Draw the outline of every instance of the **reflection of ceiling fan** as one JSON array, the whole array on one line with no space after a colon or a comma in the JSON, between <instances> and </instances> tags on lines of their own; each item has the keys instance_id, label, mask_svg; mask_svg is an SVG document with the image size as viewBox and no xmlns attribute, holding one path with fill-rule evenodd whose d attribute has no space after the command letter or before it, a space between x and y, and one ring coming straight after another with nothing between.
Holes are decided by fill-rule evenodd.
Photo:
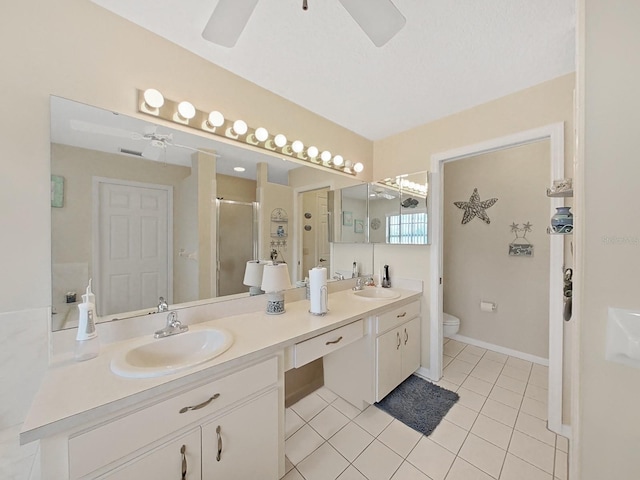
<instances>
[{"instance_id":1,"label":"reflection of ceiling fan","mask_svg":"<svg viewBox=\"0 0 640 480\"><path fill-rule=\"evenodd\" d=\"M370 195L370 197L380 198L389 200L392 199L396 198L396 196L383 190L374 190Z\"/></svg>"},{"instance_id":2,"label":"reflection of ceiling fan","mask_svg":"<svg viewBox=\"0 0 640 480\"><path fill-rule=\"evenodd\" d=\"M173 143L173 134L162 134L157 131L157 126L147 125L144 129L144 133L134 132L118 128L106 126L81 120L70 120L70 127L74 130L87 133L98 134L148 142L142 150L134 150L120 147L119 150L122 153L141 157L147 159L156 161L160 159L161 155L166 152L167 147L176 147L198 152L209 155L216 155L211 152L184 145Z\"/></svg>"},{"instance_id":3,"label":"reflection of ceiling fan","mask_svg":"<svg viewBox=\"0 0 640 480\"><path fill-rule=\"evenodd\" d=\"M382 46L398 33L406 23L406 19L390 0L339 0L342 5L377 47ZM254 10L258 0L219 0L211 16L202 33L204 39L216 44L227 47L233 47L239 38ZM308 0L302 0L302 10L308 10Z\"/></svg>"},{"instance_id":4,"label":"reflection of ceiling fan","mask_svg":"<svg viewBox=\"0 0 640 480\"><path fill-rule=\"evenodd\" d=\"M418 200L411 197L409 197L400 203L403 208L414 208L419 204Z\"/></svg>"}]
</instances>

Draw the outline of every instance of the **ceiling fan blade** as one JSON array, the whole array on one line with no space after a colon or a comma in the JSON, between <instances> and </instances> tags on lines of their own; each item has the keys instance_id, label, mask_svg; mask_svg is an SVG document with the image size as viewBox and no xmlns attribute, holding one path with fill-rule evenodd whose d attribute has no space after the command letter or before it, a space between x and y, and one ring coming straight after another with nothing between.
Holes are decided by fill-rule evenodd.
<instances>
[{"instance_id":1,"label":"ceiling fan blade","mask_svg":"<svg viewBox=\"0 0 640 480\"><path fill-rule=\"evenodd\" d=\"M133 138L135 134L134 133L123 129L106 126L81 120L71 119L69 123L72 130L88 133L105 135L126 138Z\"/></svg>"},{"instance_id":2,"label":"ceiling fan blade","mask_svg":"<svg viewBox=\"0 0 640 480\"><path fill-rule=\"evenodd\" d=\"M155 143L155 141L151 141L144 149L142 152L142 157L146 159L157 161L160 157L160 156L164 149L163 145L161 146Z\"/></svg>"},{"instance_id":3,"label":"ceiling fan blade","mask_svg":"<svg viewBox=\"0 0 640 480\"><path fill-rule=\"evenodd\" d=\"M220 0L216 6L211 16L202 33L202 37L206 40L225 47L234 47L244 29L256 5L258 0Z\"/></svg>"},{"instance_id":4,"label":"ceiling fan blade","mask_svg":"<svg viewBox=\"0 0 640 480\"><path fill-rule=\"evenodd\" d=\"M343 6L377 47L383 46L401 30L406 23L406 19L390 0L339 0Z\"/></svg>"}]
</instances>

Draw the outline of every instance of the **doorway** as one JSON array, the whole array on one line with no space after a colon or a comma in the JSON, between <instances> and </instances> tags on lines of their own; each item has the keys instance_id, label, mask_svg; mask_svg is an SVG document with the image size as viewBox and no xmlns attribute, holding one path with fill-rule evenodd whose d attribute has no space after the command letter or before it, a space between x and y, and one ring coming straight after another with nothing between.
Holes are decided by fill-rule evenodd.
<instances>
[{"instance_id":1,"label":"doorway","mask_svg":"<svg viewBox=\"0 0 640 480\"><path fill-rule=\"evenodd\" d=\"M431 161L431 222L430 229L432 238L430 276L430 363L429 374L432 379L437 380L442 377L443 345L443 239L444 164L476 155L548 139L550 152L549 186L554 180L564 178L564 123L558 123L481 143L433 155ZM563 354L564 328L562 316L563 304L563 284L564 242L561 236L549 236L549 379L548 424L550 430L566 436L570 436L570 427L562 424L563 390ZM562 199L549 198L549 219L555 212L555 207L560 206Z\"/></svg>"},{"instance_id":2,"label":"doorway","mask_svg":"<svg viewBox=\"0 0 640 480\"><path fill-rule=\"evenodd\" d=\"M328 188L321 188L300 193L299 200L300 210L298 223L301 233L301 253L297 266L299 270L297 278L301 280L308 276L309 270L320 265L330 270L331 260L331 252L329 240L329 233Z\"/></svg>"}]
</instances>

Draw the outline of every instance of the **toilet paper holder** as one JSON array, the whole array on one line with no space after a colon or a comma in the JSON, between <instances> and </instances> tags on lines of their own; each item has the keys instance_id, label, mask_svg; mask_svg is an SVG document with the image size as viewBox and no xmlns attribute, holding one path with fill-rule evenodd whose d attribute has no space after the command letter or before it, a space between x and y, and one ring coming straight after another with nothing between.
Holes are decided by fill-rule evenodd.
<instances>
[{"instance_id":1,"label":"toilet paper holder","mask_svg":"<svg viewBox=\"0 0 640 480\"><path fill-rule=\"evenodd\" d=\"M480 310L484 312L495 312L497 309L497 304L494 302L481 301L480 304Z\"/></svg>"}]
</instances>

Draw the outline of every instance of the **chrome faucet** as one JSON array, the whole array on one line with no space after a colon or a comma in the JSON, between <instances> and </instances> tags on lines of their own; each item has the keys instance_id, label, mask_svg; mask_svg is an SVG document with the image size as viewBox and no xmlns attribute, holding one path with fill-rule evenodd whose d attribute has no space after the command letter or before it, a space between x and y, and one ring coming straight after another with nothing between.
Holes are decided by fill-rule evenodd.
<instances>
[{"instance_id":1,"label":"chrome faucet","mask_svg":"<svg viewBox=\"0 0 640 480\"><path fill-rule=\"evenodd\" d=\"M338 280L344 280L345 278L343 274L336 272L333 277L333 279Z\"/></svg>"},{"instance_id":2,"label":"chrome faucet","mask_svg":"<svg viewBox=\"0 0 640 480\"><path fill-rule=\"evenodd\" d=\"M160 313L169 311L169 307L167 302L165 301L164 297L159 297L159 303L157 307L157 312Z\"/></svg>"},{"instance_id":3,"label":"chrome faucet","mask_svg":"<svg viewBox=\"0 0 640 480\"><path fill-rule=\"evenodd\" d=\"M188 331L188 326L183 324L178 320L176 311L170 311L167 317L167 322L166 326L162 329L155 332L154 335L155 338L162 338L174 335Z\"/></svg>"},{"instance_id":4,"label":"chrome faucet","mask_svg":"<svg viewBox=\"0 0 640 480\"><path fill-rule=\"evenodd\" d=\"M362 277L358 277L356 280L356 283L352 290L357 291L363 290L364 288L365 283L363 278Z\"/></svg>"}]
</instances>

